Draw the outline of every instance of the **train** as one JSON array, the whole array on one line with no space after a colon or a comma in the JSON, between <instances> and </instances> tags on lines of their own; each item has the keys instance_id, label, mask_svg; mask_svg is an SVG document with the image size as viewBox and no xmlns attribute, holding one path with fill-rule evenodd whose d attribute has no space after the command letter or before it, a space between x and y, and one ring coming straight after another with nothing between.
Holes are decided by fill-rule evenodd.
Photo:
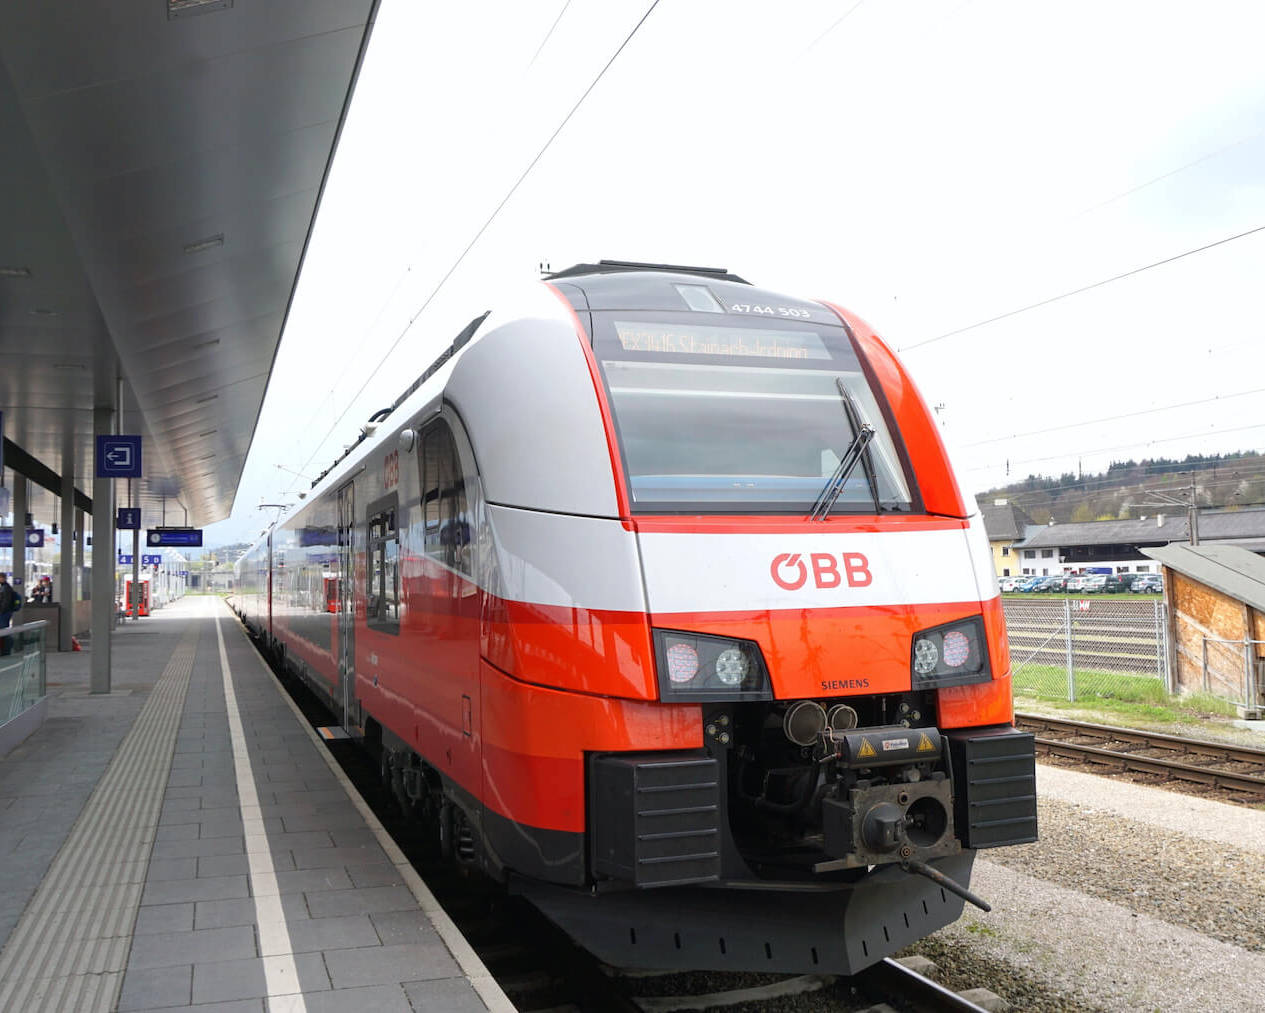
<instances>
[{"instance_id":1,"label":"train","mask_svg":"<svg viewBox=\"0 0 1265 1013\"><path fill-rule=\"evenodd\" d=\"M901 362L868 324L843 307L762 289L725 270L604 260L551 273L502 298L463 329L313 484L300 508L271 527L238 562L232 605L265 652L322 696L348 734L374 753L400 806L426 824L445 855L506 884L602 960L619 967L855 973L957 919L974 896L969 885L976 852L1037 840L1034 739L1015 728L1005 618L980 513L957 483L935 419Z\"/></svg>"}]
</instances>

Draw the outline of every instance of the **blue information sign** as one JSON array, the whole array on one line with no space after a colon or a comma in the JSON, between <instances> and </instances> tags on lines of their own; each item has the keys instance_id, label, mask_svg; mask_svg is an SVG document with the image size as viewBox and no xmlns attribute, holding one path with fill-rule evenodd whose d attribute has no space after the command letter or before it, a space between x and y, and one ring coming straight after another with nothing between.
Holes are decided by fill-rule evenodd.
<instances>
[{"instance_id":1,"label":"blue information sign","mask_svg":"<svg viewBox=\"0 0 1265 1013\"><path fill-rule=\"evenodd\" d=\"M121 508L117 509L116 526L117 530L139 530L141 526L141 512L140 508L132 508Z\"/></svg>"},{"instance_id":2,"label":"blue information sign","mask_svg":"<svg viewBox=\"0 0 1265 1013\"><path fill-rule=\"evenodd\" d=\"M140 435L121 435L117 436L97 435L96 440L96 478L138 478L142 476L142 452Z\"/></svg>"},{"instance_id":3,"label":"blue information sign","mask_svg":"<svg viewBox=\"0 0 1265 1013\"><path fill-rule=\"evenodd\" d=\"M162 558L161 554L142 554L142 565L149 566L157 566L162 564Z\"/></svg>"},{"instance_id":4,"label":"blue information sign","mask_svg":"<svg viewBox=\"0 0 1265 1013\"><path fill-rule=\"evenodd\" d=\"M44 529L31 528L26 530L25 543L28 548L38 548L44 546ZM2 527L0 531L0 548L11 548L13 544L13 527Z\"/></svg>"},{"instance_id":5,"label":"blue information sign","mask_svg":"<svg viewBox=\"0 0 1265 1013\"><path fill-rule=\"evenodd\" d=\"M132 565L133 557L131 554L126 554L120 553L118 556L118 565L128 566Z\"/></svg>"},{"instance_id":6,"label":"blue information sign","mask_svg":"<svg viewBox=\"0 0 1265 1013\"><path fill-rule=\"evenodd\" d=\"M190 528L153 528L148 530L147 537L147 544L152 547L201 547L203 535L202 529Z\"/></svg>"}]
</instances>

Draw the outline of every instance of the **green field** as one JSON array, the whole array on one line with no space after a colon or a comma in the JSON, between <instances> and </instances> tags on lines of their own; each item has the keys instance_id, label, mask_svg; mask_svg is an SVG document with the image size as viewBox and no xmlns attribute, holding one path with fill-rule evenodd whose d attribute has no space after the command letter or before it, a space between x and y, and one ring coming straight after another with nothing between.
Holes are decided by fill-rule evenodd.
<instances>
[{"instance_id":1,"label":"green field","mask_svg":"<svg viewBox=\"0 0 1265 1013\"><path fill-rule=\"evenodd\" d=\"M1178 723L1210 717L1236 717L1237 711L1233 704L1206 694L1170 695L1162 681L1154 676L1134 676L1111 672L1084 670L1075 670L1075 700L1068 700L1066 666L1029 664L1015 671L1013 681L1016 709L1023 710L1025 698L1042 700L1049 706L1059 710L1091 711L1158 724Z\"/></svg>"}]
</instances>

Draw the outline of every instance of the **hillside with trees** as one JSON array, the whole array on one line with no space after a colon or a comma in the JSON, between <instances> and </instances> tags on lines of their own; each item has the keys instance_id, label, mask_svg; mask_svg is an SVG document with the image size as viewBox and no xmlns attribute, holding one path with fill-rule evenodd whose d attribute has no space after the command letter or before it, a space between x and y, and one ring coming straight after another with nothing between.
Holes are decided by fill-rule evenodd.
<instances>
[{"instance_id":1,"label":"hillside with trees","mask_svg":"<svg viewBox=\"0 0 1265 1013\"><path fill-rule=\"evenodd\" d=\"M1024 480L975 494L981 504L1004 498L1023 509L1037 524L1135 518L1181 509L1173 504L1160 505L1167 496L1188 502L1192 478L1200 507L1234 508L1265 505L1265 456L1254 451L1221 455L1189 455L1181 460L1161 458L1113 462L1103 474L1074 474L1069 472L1056 477L1031 475Z\"/></svg>"}]
</instances>

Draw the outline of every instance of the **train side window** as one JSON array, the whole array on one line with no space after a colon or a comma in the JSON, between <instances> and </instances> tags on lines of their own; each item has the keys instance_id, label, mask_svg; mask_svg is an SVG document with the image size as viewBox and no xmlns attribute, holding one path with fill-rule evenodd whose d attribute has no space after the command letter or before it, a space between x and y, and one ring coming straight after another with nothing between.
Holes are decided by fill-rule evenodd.
<instances>
[{"instance_id":1,"label":"train side window","mask_svg":"<svg viewBox=\"0 0 1265 1013\"><path fill-rule=\"evenodd\" d=\"M455 570L465 573L471 573L470 547L471 533L462 470L453 435L447 424L441 421L427 428L423 434L423 451L421 455L424 543L426 555Z\"/></svg>"},{"instance_id":2,"label":"train side window","mask_svg":"<svg viewBox=\"0 0 1265 1013\"><path fill-rule=\"evenodd\" d=\"M369 505L367 527L367 562L366 573L367 623L370 628L383 632L399 634L399 551L398 522L398 494L393 494Z\"/></svg>"}]
</instances>

